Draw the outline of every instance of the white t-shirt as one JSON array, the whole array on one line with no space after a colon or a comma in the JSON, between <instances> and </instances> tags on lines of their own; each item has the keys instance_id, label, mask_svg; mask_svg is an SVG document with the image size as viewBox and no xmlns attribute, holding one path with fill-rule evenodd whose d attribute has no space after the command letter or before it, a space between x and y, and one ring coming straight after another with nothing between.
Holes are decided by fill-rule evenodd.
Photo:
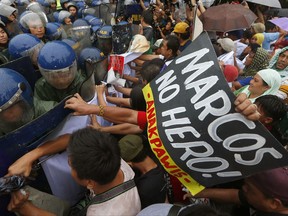
<instances>
[{"instance_id":1,"label":"white t-shirt","mask_svg":"<svg viewBox=\"0 0 288 216\"><path fill-rule=\"evenodd\" d=\"M140 212L141 208L141 204L138 192L137 187L135 187L110 200L106 202L89 206L86 216L135 216ZM121 160L121 169L124 174L124 182L134 178L134 173L132 169L130 167L125 161Z\"/></svg>"}]
</instances>

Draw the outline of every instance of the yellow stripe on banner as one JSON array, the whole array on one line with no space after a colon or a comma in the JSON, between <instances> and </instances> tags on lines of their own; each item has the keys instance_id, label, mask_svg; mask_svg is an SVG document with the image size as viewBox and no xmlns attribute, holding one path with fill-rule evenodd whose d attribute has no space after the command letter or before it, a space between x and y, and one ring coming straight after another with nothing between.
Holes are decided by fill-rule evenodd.
<instances>
[{"instance_id":1,"label":"yellow stripe on banner","mask_svg":"<svg viewBox=\"0 0 288 216\"><path fill-rule=\"evenodd\" d=\"M193 196L203 190L205 187L201 185L193 179L190 175L185 172L176 164L168 153L162 142L158 132L156 114L154 99L153 93L151 89L150 84L147 84L143 89L144 96L146 101L146 105L147 129L147 133L149 141L151 148L167 172L172 175L178 178L183 185L190 191Z\"/></svg>"}]
</instances>

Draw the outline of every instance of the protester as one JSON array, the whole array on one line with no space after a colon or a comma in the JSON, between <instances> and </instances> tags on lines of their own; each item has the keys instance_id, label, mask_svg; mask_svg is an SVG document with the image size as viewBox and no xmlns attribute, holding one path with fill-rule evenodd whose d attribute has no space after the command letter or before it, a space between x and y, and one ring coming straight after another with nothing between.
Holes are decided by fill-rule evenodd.
<instances>
[{"instance_id":1,"label":"protester","mask_svg":"<svg viewBox=\"0 0 288 216\"><path fill-rule=\"evenodd\" d=\"M266 95L258 97L255 101L255 105L256 104L258 108L258 112L262 115L261 116L259 120L272 134L284 147L287 143L286 139L284 137L283 133L279 129L280 125L280 121L286 117L287 111L287 107L283 101L278 97L274 95Z\"/></svg>"},{"instance_id":2,"label":"protester","mask_svg":"<svg viewBox=\"0 0 288 216\"><path fill-rule=\"evenodd\" d=\"M246 66L242 69L244 70L239 69L239 73L242 77L237 80L237 81L233 83L234 88L237 89L241 88L243 86L248 85L253 76L259 71L267 68L269 63L269 56L268 52L260 47L255 49L251 49L251 50L247 56L246 56L244 64Z\"/></svg>"},{"instance_id":3,"label":"protester","mask_svg":"<svg viewBox=\"0 0 288 216\"><path fill-rule=\"evenodd\" d=\"M205 197L218 202L223 203L233 203L249 206L257 211L253 214L257 216L272 215L279 215L283 216L288 215L288 210L287 206L288 198L288 190L287 186L288 174L288 169L284 167L273 169L258 173L249 177L245 178L245 182L241 190L235 189L211 188L205 189L194 197Z\"/></svg>"},{"instance_id":4,"label":"protester","mask_svg":"<svg viewBox=\"0 0 288 216\"><path fill-rule=\"evenodd\" d=\"M135 135L127 135L122 138L119 141L121 156L136 172L135 181L139 194L141 202L141 207L142 209L152 204L159 203L164 203L167 198L167 183L164 176L164 171L162 167L154 162L148 154L147 146L148 145L144 146L142 137Z\"/></svg>"},{"instance_id":5,"label":"protester","mask_svg":"<svg viewBox=\"0 0 288 216\"><path fill-rule=\"evenodd\" d=\"M176 34L179 39L180 47L179 46L179 51L181 52L192 43L192 40L190 38L190 29L189 25L185 22L180 22L175 25L173 33L174 32Z\"/></svg>"},{"instance_id":6,"label":"protester","mask_svg":"<svg viewBox=\"0 0 288 216\"><path fill-rule=\"evenodd\" d=\"M5 27L4 23L3 22L2 24L0 20L0 65L1 64L5 63L9 61L9 53L7 47L8 49L9 38L10 40L9 34Z\"/></svg>"},{"instance_id":7,"label":"protester","mask_svg":"<svg viewBox=\"0 0 288 216\"><path fill-rule=\"evenodd\" d=\"M250 101L254 102L256 98L257 98L263 95L269 95L267 94L276 95L281 84L281 78L278 72L272 69L264 69L262 70L261 70L257 73L256 74L250 82L250 85L245 86L234 92L236 96L240 93L245 93Z\"/></svg>"},{"instance_id":8,"label":"protester","mask_svg":"<svg viewBox=\"0 0 288 216\"><path fill-rule=\"evenodd\" d=\"M89 190L89 200L96 200L85 208L83 210L88 212L85 215L91 216L100 215L115 215L115 214L124 216L129 215L136 215L140 210L141 206L138 192L133 179L134 177L134 173L130 167L120 158L120 150L116 140L108 134L102 133L90 128L86 128L73 133L69 142L68 149L68 153L69 163L71 167L71 175L79 184L85 187ZM45 216L52 214L34 206L28 201L28 195L21 195L27 198L22 200L22 202L17 205L10 203L8 210L18 212L23 215L32 214L36 214ZM72 214L78 215L80 211L76 208L72 208L71 213ZM102 193L111 193L107 196L101 196ZM120 189L121 193L114 191L116 188ZM126 182L126 187L122 185Z\"/></svg>"}]
</instances>

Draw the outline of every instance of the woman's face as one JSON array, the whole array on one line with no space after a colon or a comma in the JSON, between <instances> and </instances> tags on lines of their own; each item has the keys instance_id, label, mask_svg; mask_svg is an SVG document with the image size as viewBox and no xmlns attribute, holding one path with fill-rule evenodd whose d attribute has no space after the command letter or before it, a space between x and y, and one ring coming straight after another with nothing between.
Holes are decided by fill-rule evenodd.
<instances>
[{"instance_id":1,"label":"woman's face","mask_svg":"<svg viewBox=\"0 0 288 216\"><path fill-rule=\"evenodd\" d=\"M245 66L248 66L252 64L253 59L255 55L255 53L251 51L250 51L246 58L245 63L244 62Z\"/></svg>"},{"instance_id":2,"label":"woman's face","mask_svg":"<svg viewBox=\"0 0 288 216\"><path fill-rule=\"evenodd\" d=\"M76 16L77 11L75 7L71 6L70 8L69 6L69 11L72 16Z\"/></svg>"},{"instance_id":3,"label":"woman's face","mask_svg":"<svg viewBox=\"0 0 288 216\"><path fill-rule=\"evenodd\" d=\"M261 95L270 88L268 85L266 85L260 75L257 74L259 73L257 73L250 82L249 88L248 89L251 93L259 96Z\"/></svg>"},{"instance_id":4,"label":"woman's face","mask_svg":"<svg viewBox=\"0 0 288 216\"><path fill-rule=\"evenodd\" d=\"M72 24L71 19L68 17L67 16L64 20L64 23L67 25Z\"/></svg>"},{"instance_id":5,"label":"woman's face","mask_svg":"<svg viewBox=\"0 0 288 216\"><path fill-rule=\"evenodd\" d=\"M250 39L250 43L255 44L257 43L257 38L258 37L254 36Z\"/></svg>"},{"instance_id":6,"label":"woman's face","mask_svg":"<svg viewBox=\"0 0 288 216\"><path fill-rule=\"evenodd\" d=\"M0 27L0 44L2 45L6 45L8 42L8 36L6 32L4 31L5 30Z\"/></svg>"},{"instance_id":7,"label":"woman's face","mask_svg":"<svg viewBox=\"0 0 288 216\"><path fill-rule=\"evenodd\" d=\"M165 27L166 30L170 30L172 26L171 22L167 22L167 23Z\"/></svg>"}]
</instances>

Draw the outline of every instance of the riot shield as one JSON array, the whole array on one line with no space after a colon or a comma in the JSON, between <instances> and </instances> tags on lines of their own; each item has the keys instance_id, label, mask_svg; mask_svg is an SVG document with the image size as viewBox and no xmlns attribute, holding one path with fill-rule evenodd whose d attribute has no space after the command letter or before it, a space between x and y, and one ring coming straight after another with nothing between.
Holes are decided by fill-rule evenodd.
<instances>
[{"instance_id":1,"label":"riot shield","mask_svg":"<svg viewBox=\"0 0 288 216\"><path fill-rule=\"evenodd\" d=\"M84 48L92 46L91 33L91 27L89 26L81 26L77 27L72 27L67 30L68 31L67 34L68 38L70 37L71 39L75 41L77 45L76 44L73 48L78 56L79 56L80 53Z\"/></svg>"},{"instance_id":2,"label":"riot shield","mask_svg":"<svg viewBox=\"0 0 288 216\"><path fill-rule=\"evenodd\" d=\"M131 27L129 23L125 24L119 24L112 26L112 41L113 53L116 54L120 54L125 53L128 49L130 42L132 38L132 31Z\"/></svg>"},{"instance_id":3,"label":"riot shield","mask_svg":"<svg viewBox=\"0 0 288 216\"><path fill-rule=\"evenodd\" d=\"M0 143L1 147L0 156L0 177L4 176L7 172L8 167L15 161L22 156L42 143L43 141L64 119L72 110L64 109L64 105L66 100L65 98L64 100L51 110L43 115L37 118L29 123L14 131L5 135L0 137ZM9 201L9 196L0 196L0 215L6 215L4 216L15 215L7 211L7 205Z\"/></svg>"},{"instance_id":4,"label":"riot shield","mask_svg":"<svg viewBox=\"0 0 288 216\"><path fill-rule=\"evenodd\" d=\"M28 82L33 90L36 82L41 75L40 72L35 71L32 63L29 56L25 56L9 62L5 64L0 65L0 68L9 68L14 70L18 72L25 77Z\"/></svg>"},{"instance_id":5,"label":"riot shield","mask_svg":"<svg viewBox=\"0 0 288 216\"><path fill-rule=\"evenodd\" d=\"M96 85L100 85L102 80L103 81L104 81L107 75L108 67L108 59L107 57L99 61L89 61L89 59L86 63L86 70L90 72L89 73L93 72L94 82Z\"/></svg>"},{"instance_id":6,"label":"riot shield","mask_svg":"<svg viewBox=\"0 0 288 216\"><path fill-rule=\"evenodd\" d=\"M95 95L95 84L94 75L95 67L92 65L96 64L90 59L89 59L85 61L86 65L86 69L85 74L86 72L86 78L82 83L80 87L80 91L79 93L83 99L83 100L88 101L92 100L92 99Z\"/></svg>"}]
</instances>

